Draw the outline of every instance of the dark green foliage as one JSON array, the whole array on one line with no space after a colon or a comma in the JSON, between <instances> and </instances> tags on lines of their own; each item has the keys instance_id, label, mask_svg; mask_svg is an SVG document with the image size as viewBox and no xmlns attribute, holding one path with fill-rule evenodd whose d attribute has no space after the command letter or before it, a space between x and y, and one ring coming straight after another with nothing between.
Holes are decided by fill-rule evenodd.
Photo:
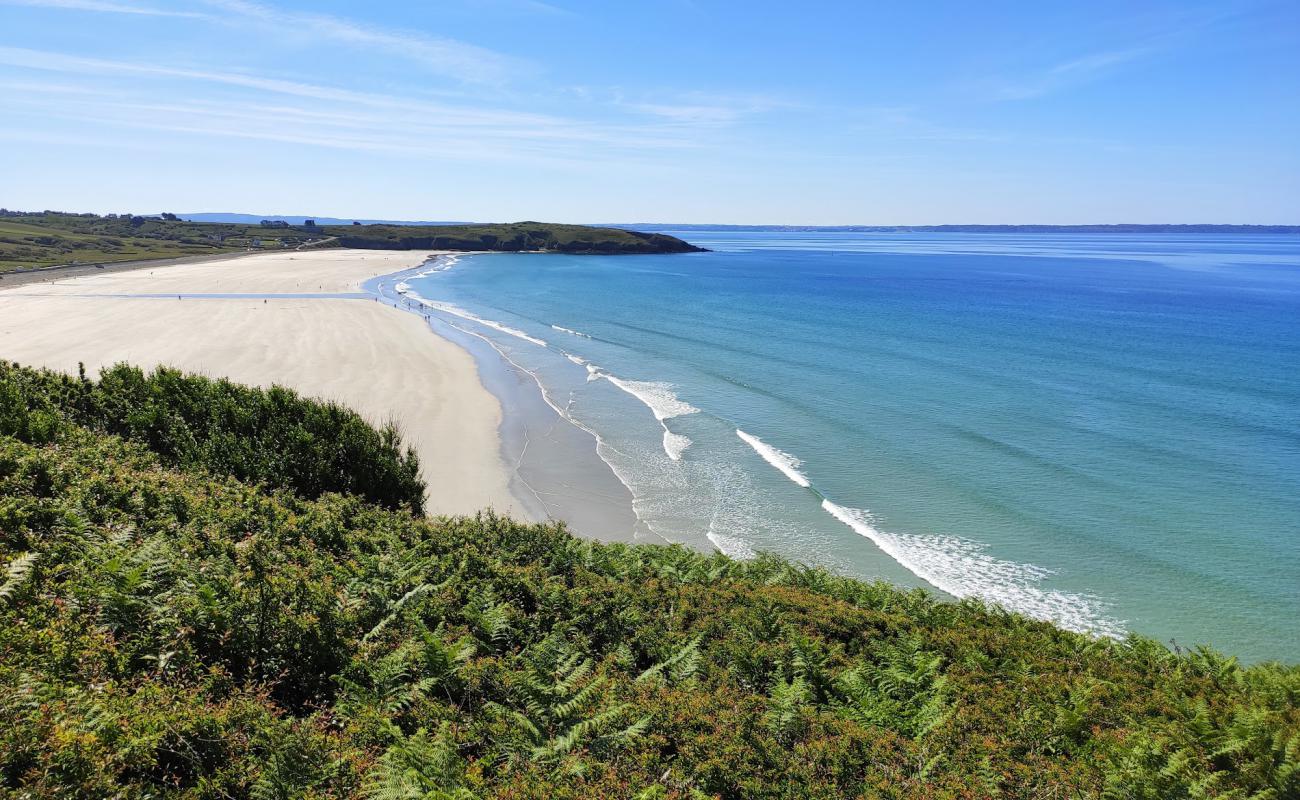
<instances>
[{"instance_id":1,"label":"dark green foliage","mask_svg":"<svg viewBox=\"0 0 1300 800\"><path fill-rule=\"evenodd\" d=\"M290 489L309 499L331 491L355 494L389 508L422 513L425 489L414 452L401 446L400 436L392 425L378 432L352 411L338 405L307 400L282 387L261 390L160 368L149 374L125 364L106 369L97 382L0 362L0 433L39 443L53 441L63 426L75 424L143 443L171 466L200 467L245 481Z\"/></svg>"},{"instance_id":2,"label":"dark green foliage","mask_svg":"<svg viewBox=\"0 0 1300 800\"><path fill-rule=\"evenodd\" d=\"M492 515L431 521L383 509L354 495L325 494L313 499L274 485L255 486L158 455L147 437L129 440L82 428L53 411L54 424L9 425L0 436L0 796L272 798L792 798L1293 798L1300 792L1300 669L1272 664L1244 667L1207 649L1177 655L1146 639L1095 640L974 603L940 603L920 592L851 580L765 556L746 563L672 547L604 545L576 540L557 525L521 525ZM63 407L63 400L35 401L38 388L55 395L71 388L53 380L24 387L30 408Z\"/></svg>"},{"instance_id":3,"label":"dark green foliage","mask_svg":"<svg viewBox=\"0 0 1300 800\"><path fill-rule=\"evenodd\" d=\"M630 231L621 229L529 222L503 224L412 226L377 225L355 226L333 226L322 228L344 247L375 249L438 249L511 252L540 251L575 253L620 254L697 252L699 248L667 234Z\"/></svg>"}]
</instances>

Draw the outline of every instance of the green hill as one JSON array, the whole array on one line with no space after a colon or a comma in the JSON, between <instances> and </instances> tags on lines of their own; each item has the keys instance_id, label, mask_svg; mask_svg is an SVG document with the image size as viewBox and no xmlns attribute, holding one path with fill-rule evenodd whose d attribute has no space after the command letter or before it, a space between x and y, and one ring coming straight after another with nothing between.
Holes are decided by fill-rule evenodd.
<instances>
[{"instance_id":1,"label":"green hill","mask_svg":"<svg viewBox=\"0 0 1300 800\"><path fill-rule=\"evenodd\" d=\"M366 226L331 226L324 229L344 247L379 249L427 249L482 250L513 252L559 252L581 254L625 254L697 252L701 249L669 235L657 233L652 234L613 228L595 228L587 226L521 222L506 224L494 224L415 226L370 225Z\"/></svg>"},{"instance_id":2,"label":"green hill","mask_svg":"<svg viewBox=\"0 0 1300 800\"><path fill-rule=\"evenodd\" d=\"M1300 794L1300 669L1272 664L1245 667L1210 650L1175 653L1148 639L1096 640L975 603L941 603L923 593L842 578L766 556L745 563L674 547L603 545L575 539L558 525L524 525L491 516L430 520L411 513L419 487L407 479L376 486L367 472L409 476L413 461L392 433L361 430L354 415L276 390L265 392L166 372L148 376L120 366L99 382L5 366L0 380L0 797L382 798L842 798L1290 798ZM320 466L321 448L334 439L349 443Z\"/></svg>"},{"instance_id":3,"label":"green hill","mask_svg":"<svg viewBox=\"0 0 1300 800\"><path fill-rule=\"evenodd\" d=\"M262 250L276 250L323 246L394 250L423 249L522 251L547 251L588 254L682 253L700 249L667 234L531 222L504 224L428 226L356 225L341 226L289 225L268 220L273 225L196 222L143 216L13 212L0 209L0 272L78 263L95 264Z\"/></svg>"}]
</instances>

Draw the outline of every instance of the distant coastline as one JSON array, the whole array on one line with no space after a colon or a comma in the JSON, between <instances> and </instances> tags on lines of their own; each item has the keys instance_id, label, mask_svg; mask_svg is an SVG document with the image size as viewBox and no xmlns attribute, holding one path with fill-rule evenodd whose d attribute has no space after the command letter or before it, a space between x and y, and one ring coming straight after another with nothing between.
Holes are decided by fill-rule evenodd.
<instances>
[{"instance_id":1,"label":"distant coastline","mask_svg":"<svg viewBox=\"0 0 1300 800\"><path fill-rule=\"evenodd\" d=\"M694 231L711 230L741 232L860 232L897 233L901 232L1004 233L1233 233L1300 234L1300 225L1221 224L1211 223L1165 224L1136 223L1051 225L1047 224L949 224L927 225L809 225L678 223L620 223L586 223L592 227L645 231ZM262 219L282 220L291 225L301 225L310 218L318 225L349 225L352 219L306 215L276 215L217 212L179 214L180 219L193 222L255 224ZM469 221L435 221L359 219L361 225L440 226L460 226L477 224Z\"/></svg>"},{"instance_id":2,"label":"distant coastline","mask_svg":"<svg viewBox=\"0 0 1300 800\"><path fill-rule=\"evenodd\" d=\"M841 226L789 225L685 224L647 223L607 223L600 227L631 229L643 231L688 231L707 230L737 232L804 232L921 233L1190 233L1300 234L1300 225L1196 224L1110 224L1046 225L1024 224L970 225L954 224L910 226L906 225L892 226L851 225Z\"/></svg>"}]
</instances>

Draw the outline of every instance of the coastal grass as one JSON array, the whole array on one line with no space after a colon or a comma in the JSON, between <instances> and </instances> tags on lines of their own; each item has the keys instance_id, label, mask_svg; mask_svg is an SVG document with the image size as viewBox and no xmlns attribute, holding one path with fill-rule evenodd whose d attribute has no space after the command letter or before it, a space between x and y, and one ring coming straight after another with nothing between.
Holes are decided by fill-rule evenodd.
<instances>
[{"instance_id":1,"label":"coastal grass","mask_svg":"<svg viewBox=\"0 0 1300 800\"><path fill-rule=\"evenodd\" d=\"M258 226L208 224L126 215L65 214L56 212L28 213L0 211L0 272L76 264L100 264L236 252L250 249L288 249L326 237L293 229L264 229Z\"/></svg>"},{"instance_id":2,"label":"coastal grass","mask_svg":"<svg viewBox=\"0 0 1300 800\"><path fill-rule=\"evenodd\" d=\"M1300 793L1300 668L1269 663L1246 667L1210 649L1174 652L1146 638L1094 639L975 602L943 603L924 592L848 579L765 555L745 562L677 547L606 545L575 539L560 524L529 525L494 516L426 519L404 504L378 504L351 489L376 462L401 452L398 440L353 463L338 461L340 492L302 480L307 465L249 471L240 437L254 430L255 452L284 442L255 432L296 430L310 400L269 403L271 394L177 375L125 377L129 392L107 377L92 387L9 366L0 375L0 795L233 798L701 798L1289 798ZM114 399L113 411L82 408L86 391ZM235 398L227 413L192 412L219 397Z\"/></svg>"}]
</instances>

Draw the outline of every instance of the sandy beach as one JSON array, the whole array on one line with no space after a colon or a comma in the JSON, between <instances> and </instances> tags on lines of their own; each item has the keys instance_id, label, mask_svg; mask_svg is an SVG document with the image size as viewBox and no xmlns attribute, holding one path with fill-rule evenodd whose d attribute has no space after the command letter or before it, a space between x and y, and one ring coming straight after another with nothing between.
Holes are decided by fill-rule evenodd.
<instances>
[{"instance_id":1,"label":"sandy beach","mask_svg":"<svg viewBox=\"0 0 1300 800\"><path fill-rule=\"evenodd\" d=\"M511 471L502 459L499 435L501 404L480 382L474 358L462 348L430 332L422 318L357 295L364 280L421 264L431 253L326 250L267 254L65 278L0 290L0 358L74 373L82 361L89 373L122 360L147 368L161 364L258 386L283 385L309 396L342 402L377 424L397 420L406 441L417 450L429 491L428 511L433 514L469 514L489 507L519 517L527 516L510 491ZM193 294L338 295L307 297L197 297Z\"/></svg>"}]
</instances>

